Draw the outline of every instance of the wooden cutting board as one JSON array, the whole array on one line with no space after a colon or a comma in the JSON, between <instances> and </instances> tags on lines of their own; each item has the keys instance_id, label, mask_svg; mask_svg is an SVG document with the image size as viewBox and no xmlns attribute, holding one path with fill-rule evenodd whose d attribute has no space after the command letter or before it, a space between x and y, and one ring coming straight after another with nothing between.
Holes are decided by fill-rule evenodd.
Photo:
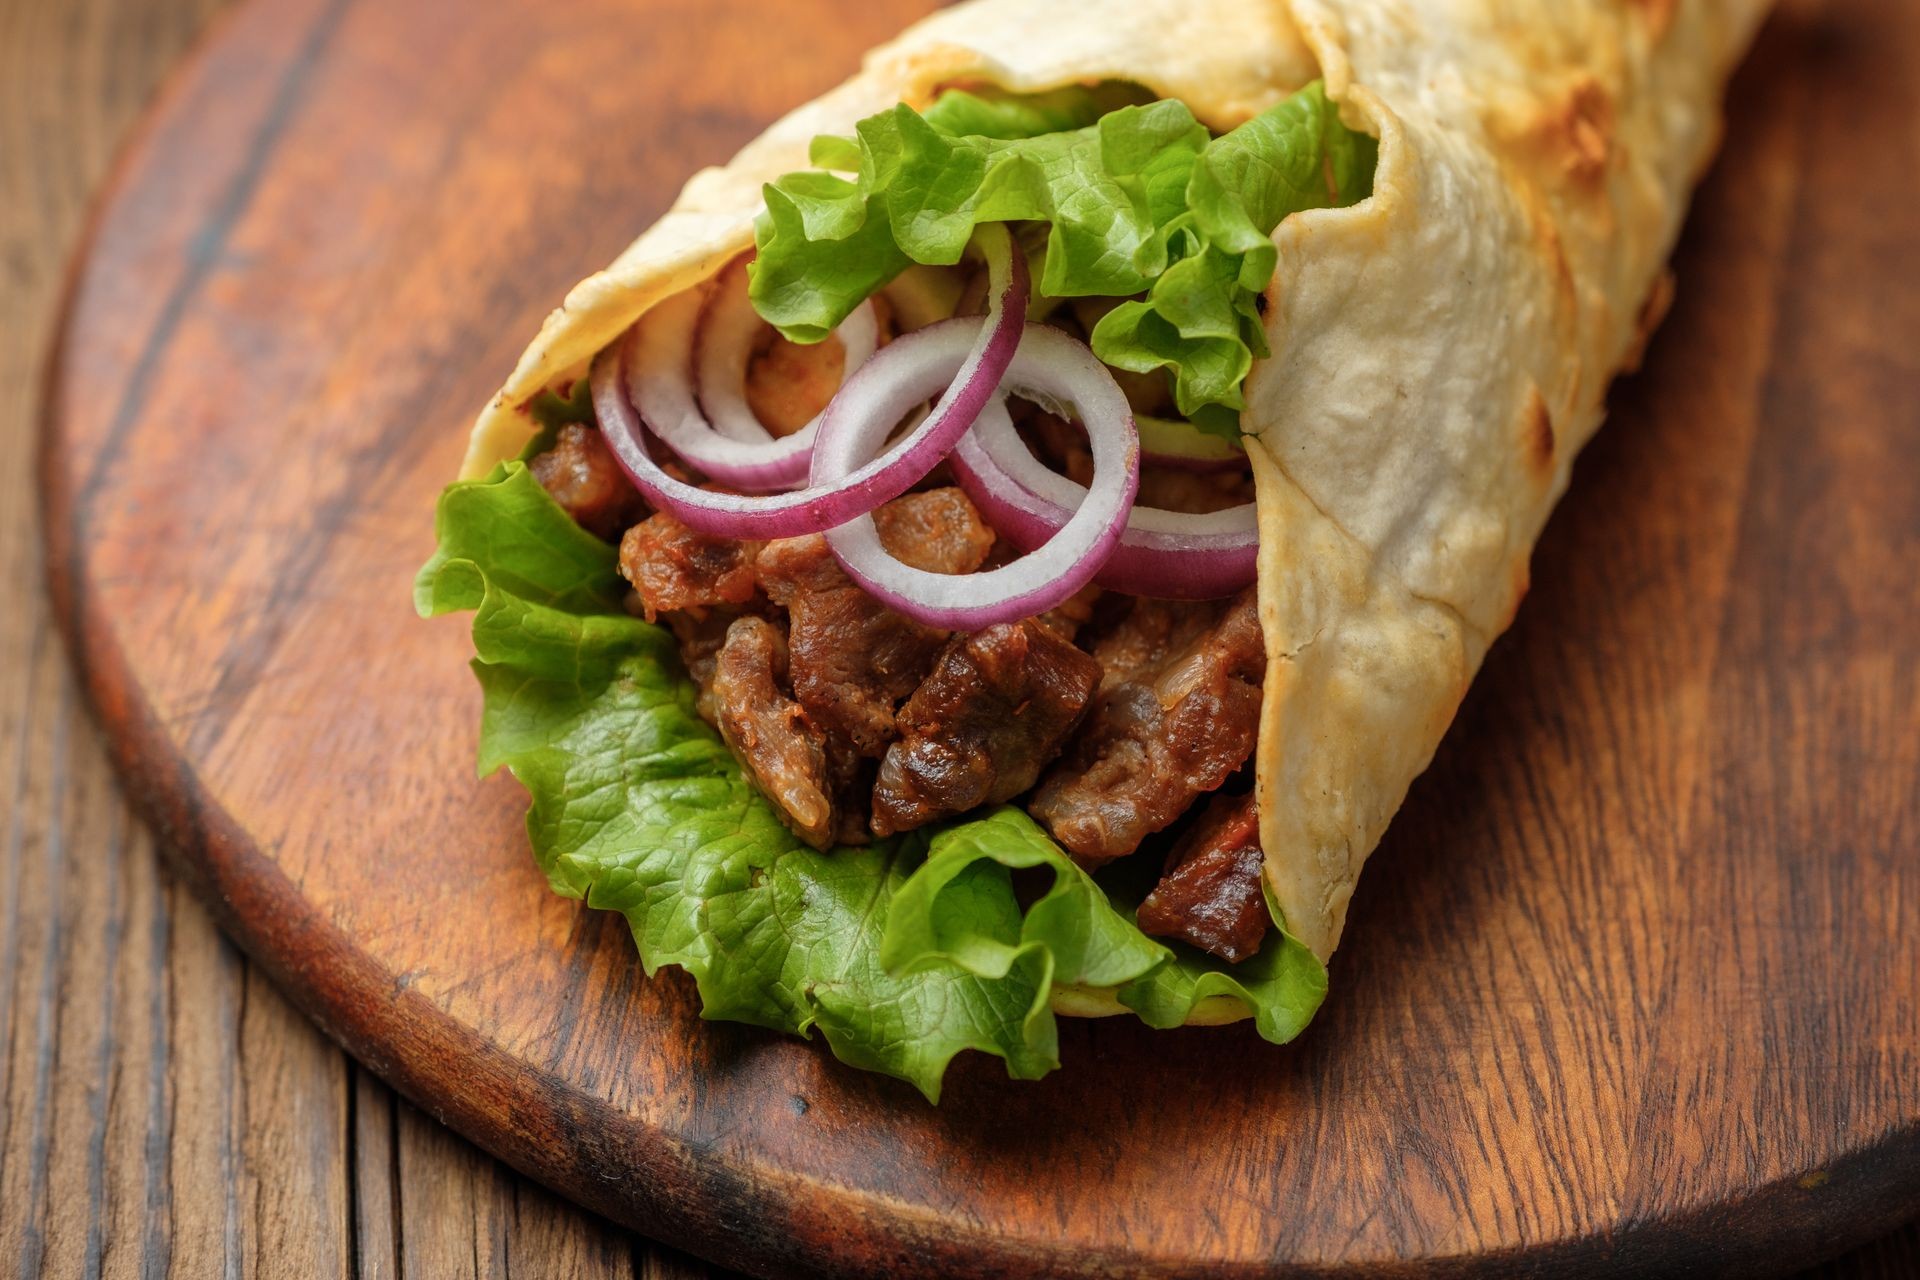
<instances>
[{"instance_id":1,"label":"wooden cutting board","mask_svg":"<svg viewBox=\"0 0 1920 1280\"><path fill-rule=\"evenodd\" d=\"M1064 1069L1040 1084L1010 1084L990 1059L963 1060L937 1110L904 1085L842 1068L817 1046L698 1018L689 982L643 979L621 922L549 895L525 848L518 786L472 776L477 708L464 620L416 621L407 591L470 419L562 291L660 213L685 176L840 77L922 4L723 0L256 0L203 45L121 161L78 265L48 389L43 469L53 592L128 784L238 939L351 1051L476 1142L597 1210L721 1261L762 1272L886 1275L1402 1273L1694 1267L1748 1274L1817 1258L1920 1211L1920 98L1920 11L1904 0L1806 0L1778 15L1734 89L1726 152L1701 194L1678 262L1679 302L1642 375L1626 384L1533 563L1533 592L1364 878L1321 1018L1295 1046L1266 1046L1246 1027L1156 1034L1120 1020L1062 1026Z\"/></svg>"}]
</instances>

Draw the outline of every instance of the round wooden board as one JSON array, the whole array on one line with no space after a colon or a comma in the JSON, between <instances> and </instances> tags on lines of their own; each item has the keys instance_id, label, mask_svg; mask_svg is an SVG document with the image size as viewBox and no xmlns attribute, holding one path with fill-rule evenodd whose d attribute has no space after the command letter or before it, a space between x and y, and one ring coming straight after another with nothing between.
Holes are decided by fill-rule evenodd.
<instances>
[{"instance_id":1,"label":"round wooden board","mask_svg":"<svg viewBox=\"0 0 1920 1280\"><path fill-rule=\"evenodd\" d=\"M1533 563L1534 592L1368 869L1320 1020L1292 1047L1266 1046L1247 1027L1154 1034L1122 1020L1062 1026L1064 1069L1040 1084L1007 1083L991 1059L959 1063L937 1110L904 1085L842 1068L817 1046L699 1019L688 982L642 977L621 922L549 895L525 848L518 787L472 777L476 710L464 621L417 622L407 591L471 417L561 292L661 212L683 178L838 78L922 5L730 0L260 0L226 23L182 74L124 158L80 260L48 389L44 470L53 591L126 780L239 939L347 1048L473 1140L595 1209L718 1260L759 1271L870 1275L1448 1273L1472 1266L1764 1270L1823 1256L1920 1208L1920 363L1919 11L1901 0L1790 4L1733 90L1728 141L1678 258L1679 302L1642 375L1626 384Z\"/></svg>"}]
</instances>

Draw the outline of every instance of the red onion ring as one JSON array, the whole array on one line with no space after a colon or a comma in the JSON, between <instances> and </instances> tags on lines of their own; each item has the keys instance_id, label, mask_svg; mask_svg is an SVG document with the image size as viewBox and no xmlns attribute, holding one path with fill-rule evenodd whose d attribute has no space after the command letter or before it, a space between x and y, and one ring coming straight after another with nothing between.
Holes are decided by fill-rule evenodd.
<instances>
[{"instance_id":1,"label":"red onion ring","mask_svg":"<svg viewBox=\"0 0 1920 1280\"><path fill-rule=\"evenodd\" d=\"M591 391L603 436L637 488L656 506L670 511L691 528L719 536L762 539L825 531L863 514L907 491L949 453L993 394L1020 344L1028 286L1026 264L1002 226L981 228L992 281L991 306L986 317L951 320L898 338L851 373L823 415L813 444L814 466L833 441L862 440L871 455L911 408L945 389L931 413L885 452L861 465L832 466L811 487L794 492L748 495L704 489L669 476L650 455L642 423L667 439L661 425L676 406L673 395L691 397L685 373L700 295L691 290L657 304L592 364ZM896 399L901 385L916 389L909 400Z\"/></svg>"},{"instance_id":2,"label":"red onion ring","mask_svg":"<svg viewBox=\"0 0 1920 1280\"><path fill-rule=\"evenodd\" d=\"M755 311L748 294L747 259L742 256L719 276L702 312L693 351L694 380L699 406L712 431L725 438L765 448L777 442L749 406L744 391L756 339L770 327ZM878 345L878 323L871 301L861 303L833 332L844 350L842 381L871 356ZM768 462L786 476L785 481L767 488L793 487L805 481L808 457L819 420L818 414L800 430L778 440L779 447L768 454ZM721 469L677 449L687 461L713 478L740 488L758 488L727 477ZM694 440L695 447L721 455L720 468L728 465L725 456L739 451Z\"/></svg>"},{"instance_id":3,"label":"red onion ring","mask_svg":"<svg viewBox=\"0 0 1920 1280\"><path fill-rule=\"evenodd\" d=\"M1074 406L1074 417L1086 424L1094 457L1093 485L1079 490L1080 501L1020 558L998 568L962 575L930 573L902 563L884 551L872 516L864 515L828 531L828 544L845 571L869 593L907 617L948 630L970 631L1035 615L1059 605L1093 579L1119 542L1139 483L1139 448L1130 408L1110 373L1085 346L1056 329L1029 324L1000 386L1027 396ZM815 455L813 474L817 484L880 443L871 415L863 415L854 429L838 432L832 406ZM1002 400L998 396L979 416L952 456L981 430L1014 434ZM866 370L883 370L891 347L869 362ZM902 375L898 395L904 399L916 386ZM961 321L950 321L912 335L929 335Z\"/></svg>"},{"instance_id":4,"label":"red onion ring","mask_svg":"<svg viewBox=\"0 0 1920 1280\"><path fill-rule=\"evenodd\" d=\"M713 316L701 290L691 290L661 302L635 327L641 331L628 358L628 391L650 431L680 457L717 483L745 492L771 492L793 488L804 482L819 419L790 436L777 440L754 418L737 388L732 405L726 405L731 434L722 434L709 419L695 395L689 372L704 347L702 335ZM864 303L847 321L849 353L865 337L868 346L878 334L870 304ZM735 333L739 380L744 381L752 334ZM748 422L759 439L745 435Z\"/></svg>"},{"instance_id":5,"label":"red onion ring","mask_svg":"<svg viewBox=\"0 0 1920 1280\"><path fill-rule=\"evenodd\" d=\"M1178 599L1212 599L1233 594L1256 578L1259 535L1255 505L1250 503L1218 512L1196 515L1143 506L1132 507L1115 550L1091 578L1096 584L1128 594ZM1005 415L982 417L948 459L960 483L997 531L1023 549L1043 545L1085 504L1089 490L1040 463Z\"/></svg>"}]
</instances>

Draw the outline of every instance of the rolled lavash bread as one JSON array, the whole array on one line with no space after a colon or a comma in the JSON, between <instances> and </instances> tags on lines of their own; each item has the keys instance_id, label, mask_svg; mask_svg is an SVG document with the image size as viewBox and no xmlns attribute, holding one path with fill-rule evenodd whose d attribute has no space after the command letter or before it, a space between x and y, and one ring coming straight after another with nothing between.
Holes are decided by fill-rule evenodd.
<instances>
[{"instance_id":1,"label":"rolled lavash bread","mask_svg":"<svg viewBox=\"0 0 1920 1280\"><path fill-rule=\"evenodd\" d=\"M1724 85L1768 8L1764 0L1295 0L1287 6L1347 120L1381 138L1373 198L1349 209L1299 213L1275 229L1279 260L1265 315L1273 356L1255 367L1246 386L1260 516L1260 610L1269 660L1256 762L1267 882L1290 930L1325 961L1339 941L1356 878L1414 778L1426 767L1492 640L1510 624L1527 586L1530 553L1582 446L1599 426L1610 380L1636 361L1672 294L1664 273L1692 188L1717 146Z\"/></svg>"},{"instance_id":2,"label":"rolled lavash bread","mask_svg":"<svg viewBox=\"0 0 1920 1280\"><path fill-rule=\"evenodd\" d=\"M1693 184L1714 150L1724 84L1768 6L1761 0L973 0L939 12L873 52L853 79L784 117L725 166L696 173L669 212L608 266L570 290L476 422L461 474L472 478L519 452L534 433L525 405L543 388L583 375L592 357L657 301L704 281L751 245L763 184L808 164L808 142L899 102L924 107L945 85L982 82L1021 92L1117 78L1183 101L1213 130L1228 130L1320 77L1348 121L1381 139L1373 197L1353 207L1293 214L1273 233L1280 257L1265 309L1272 354L1249 375L1245 415L1261 521L1260 610L1269 660L1255 765L1267 880L1288 929L1325 961L1338 942L1356 878L1414 777L1425 768L1493 638L1509 624L1526 587L1528 557L1580 447L1599 425L1610 378L1635 360L1669 295L1662 276ZM1062 1012L1118 1011L1105 993L1061 993ZM1237 1001L1207 1002L1194 1021L1243 1012Z\"/></svg>"}]
</instances>

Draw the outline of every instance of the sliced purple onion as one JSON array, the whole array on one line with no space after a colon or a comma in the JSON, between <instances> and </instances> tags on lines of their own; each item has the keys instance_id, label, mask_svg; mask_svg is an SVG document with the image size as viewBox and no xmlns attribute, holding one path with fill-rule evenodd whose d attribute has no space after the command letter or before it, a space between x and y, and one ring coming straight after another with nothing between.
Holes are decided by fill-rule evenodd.
<instances>
[{"instance_id":1,"label":"sliced purple onion","mask_svg":"<svg viewBox=\"0 0 1920 1280\"><path fill-rule=\"evenodd\" d=\"M771 454L782 460L785 482L774 487L795 487L805 481L807 456L819 422L818 415L798 431L776 441L746 401L745 387L755 342L769 327L754 308L749 295L745 257L723 272L707 300L698 324L692 360L699 407L712 430L727 439L760 446L779 445ZM861 303L833 332L843 349L843 379L870 358L878 344L878 322L871 301ZM687 461L715 479L745 487L727 479L722 472L681 451ZM723 455L740 452L713 443L696 441L694 446Z\"/></svg>"},{"instance_id":2,"label":"sliced purple onion","mask_svg":"<svg viewBox=\"0 0 1920 1280\"><path fill-rule=\"evenodd\" d=\"M1213 513L1191 514L1134 505L1113 553L1091 578L1096 584L1129 594L1180 599L1207 599L1228 596L1255 580L1259 537L1254 503ZM1089 490L1039 462L1005 416L983 417L948 459L962 485L997 531L1023 549L1045 544L1085 504Z\"/></svg>"},{"instance_id":3,"label":"sliced purple onion","mask_svg":"<svg viewBox=\"0 0 1920 1280\"><path fill-rule=\"evenodd\" d=\"M991 396L1020 344L1028 284L1026 264L1002 226L981 228L993 287L988 315L952 320L898 338L852 371L822 416L812 446L815 483L797 492L750 494L717 492L685 483L666 473L650 454L643 424L672 447L674 430L693 403L686 369L692 358L691 337L703 298L694 290L669 298L646 313L625 336L595 359L591 377L594 402L604 437L636 486L652 502L701 532L737 538L773 538L825 531L866 513L905 492L949 453ZM928 416L882 454L879 448L908 412L934 395L941 397ZM818 459L824 451L840 461L822 473ZM691 465L709 470L683 449L675 448ZM857 458L848 445L866 449Z\"/></svg>"},{"instance_id":4,"label":"sliced purple onion","mask_svg":"<svg viewBox=\"0 0 1920 1280\"><path fill-rule=\"evenodd\" d=\"M628 395L627 364L649 321L671 321L671 302L656 307L621 339L598 354L589 373L592 397L603 438L636 487L657 507L672 512L691 528L711 534L740 538L772 538L812 531L811 510L817 502L811 491L770 495L748 495L706 490L677 479L664 471L650 453L644 426Z\"/></svg>"},{"instance_id":5,"label":"sliced purple onion","mask_svg":"<svg viewBox=\"0 0 1920 1280\"><path fill-rule=\"evenodd\" d=\"M1017 250L1003 224L987 224L977 233L989 265L989 308L984 318L962 317L930 325L900 337L853 372L824 412L813 452L810 478L814 487L841 484L883 464L924 435L920 449L938 448L931 459L907 484L881 501L897 496L944 458L994 395L1022 343L1029 279L1025 255ZM876 460L874 456L908 411L937 394L939 398L919 428ZM960 351L957 367L948 362Z\"/></svg>"},{"instance_id":6,"label":"sliced purple onion","mask_svg":"<svg viewBox=\"0 0 1920 1280\"><path fill-rule=\"evenodd\" d=\"M827 542L844 569L866 591L898 611L926 624L952 630L971 631L1036 615L1062 603L1094 578L1119 542L1139 483L1139 448L1130 407L1110 373L1085 346L1060 331L1039 325L1027 325L1000 387L1065 408L1087 426L1093 457L1093 485L1079 489L1080 501L1042 538L1023 545L1028 553L1006 565L966 575L933 574L902 563L884 550L870 514L830 530ZM813 463L816 484L880 441L871 427L838 434L831 407ZM972 430L953 452L955 459L981 429L1018 438L1000 397L979 413ZM941 325L919 332L932 335Z\"/></svg>"},{"instance_id":7,"label":"sliced purple onion","mask_svg":"<svg viewBox=\"0 0 1920 1280\"><path fill-rule=\"evenodd\" d=\"M743 389L752 335L733 334L728 353L739 358L732 403L721 401L731 433L722 435L696 398L689 372L703 351L716 347L701 337L715 318L700 291L689 291L661 302L635 328L640 332L628 357L628 392L651 432L681 458L717 483L746 492L774 492L804 484L819 419L790 436L777 439L765 430L746 405ZM870 303L863 303L843 326L850 355L863 343L869 352L878 332ZM759 438L748 435L748 423Z\"/></svg>"}]
</instances>

